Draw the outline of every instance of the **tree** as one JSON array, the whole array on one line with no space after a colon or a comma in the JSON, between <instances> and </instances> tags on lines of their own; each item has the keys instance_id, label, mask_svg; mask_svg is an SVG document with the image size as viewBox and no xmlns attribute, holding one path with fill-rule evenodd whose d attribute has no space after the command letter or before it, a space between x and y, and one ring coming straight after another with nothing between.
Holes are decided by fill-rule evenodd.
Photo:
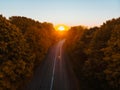
<instances>
[{"instance_id":1,"label":"tree","mask_svg":"<svg viewBox=\"0 0 120 90\"><path fill-rule=\"evenodd\" d=\"M103 50L105 54L105 55L104 59L107 64L107 66L105 70L104 69L105 76L106 74L106 79L111 86L115 89L115 88L120 89L120 72L119 74L120 70L120 51L119 53L120 49L120 29L119 31L120 27L120 24L119 24L115 26L110 39L107 44L107 47L103 49Z\"/></svg>"},{"instance_id":2,"label":"tree","mask_svg":"<svg viewBox=\"0 0 120 90\"><path fill-rule=\"evenodd\" d=\"M90 88L87 89L94 90L98 89L107 90L107 89L112 90L119 90L120 88L120 72L119 74L120 68L120 29L120 18L116 18L118 19L113 19L108 21L99 27L89 28L91 29L85 29L82 34L76 30L80 30L80 28L71 28L67 36L66 48L70 57L71 61L77 76L78 77L80 82L81 82L81 80L85 81L88 83L88 87L90 84Z\"/></svg>"},{"instance_id":3,"label":"tree","mask_svg":"<svg viewBox=\"0 0 120 90\"><path fill-rule=\"evenodd\" d=\"M16 26L12 24L5 18L1 16L0 17L0 89L3 90L9 89L10 90L16 90L19 86L21 82L22 82L32 75L31 72L31 71L33 68L33 57L31 53L29 52L29 48L24 37L20 31Z\"/></svg>"}]
</instances>

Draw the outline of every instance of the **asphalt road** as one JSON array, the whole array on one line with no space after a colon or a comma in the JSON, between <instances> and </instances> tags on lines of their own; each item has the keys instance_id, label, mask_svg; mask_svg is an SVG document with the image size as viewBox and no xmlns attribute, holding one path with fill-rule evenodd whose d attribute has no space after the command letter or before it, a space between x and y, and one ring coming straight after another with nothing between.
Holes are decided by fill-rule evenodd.
<instances>
[{"instance_id":1,"label":"asphalt road","mask_svg":"<svg viewBox=\"0 0 120 90\"><path fill-rule=\"evenodd\" d=\"M46 58L42 64L37 68L33 77L30 82L26 85L25 90L79 90L77 80L74 74L71 66L68 59L67 58L64 51L62 47L65 41L66 40L62 40L60 41L50 49L47 56L46 57Z\"/></svg>"}]
</instances>

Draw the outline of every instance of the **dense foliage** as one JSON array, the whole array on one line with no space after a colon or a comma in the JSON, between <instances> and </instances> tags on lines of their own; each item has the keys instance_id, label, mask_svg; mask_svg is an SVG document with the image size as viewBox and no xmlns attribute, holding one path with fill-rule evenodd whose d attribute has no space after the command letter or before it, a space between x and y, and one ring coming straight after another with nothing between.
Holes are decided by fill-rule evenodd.
<instances>
[{"instance_id":1,"label":"dense foliage","mask_svg":"<svg viewBox=\"0 0 120 90\"><path fill-rule=\"evenodd\" d=\"M53 43L55 41L54 37L55 37L53 25L49 23L41 23L25 17L15 16L9 18L11 19L7 20L7 19L1 15L0 15L0 90L18 90L18 89L23 82L27 80L31 77L33 73L33 69L43 60L49 48Z\"/></svg>"},{"instance_id":2,"label":"dense foliage","mask_svg":"<svg viewBox=\"0 0 120 90\"><path fill-rule=\"evenodd\" d=\"M37 21L35 21L31 19L25 17L13 16L14 17L10 17L10 22L20 28L21 31L25 38L26 38L27 42L29 45L33 55L35 56L35 64L37 64L43 59L46 54L49 47L50 45L51 47L51 45L55 39L53 38L55 37L54 33L54 29L52 24L50 23L44 22L46 23L41 23Z\"/></svg>"},{"instance_id":3,"label":"dense foliage","mask_svg":"<svg viewBox=\"0 0 120 90\"><path fill-rule=\"evenodd\" d=\"M113 19L108 21L99 27L96 27L88 29L75 27L70 29L67 35L66 48L68 52L71 59L72 64L75 72L80 81L82 81L86 83L86 85L91 86L86 89L89 90L111 90L119 90L120 88L120 18L116 19ZM78 28L77 30L75 29Z\"/></svg>"},{"instance_id":4,"label":"dense foliage","mask_svg":"<svg viewBox=\"0 0 120 90\"><path fill-rule=\"evenodd\" d=\"M116 19L113 19L108 21L99 27L96 27L88 29L84 27L80 26L72 27L68 32L60 33L60 36L56 35L58 32L55 32L55 31L52 24L47 22L41 23L37 21L25 17L15 16L10 17L8 20L0 14L0 90L18 90L22 83L26 81L31 77L36 66L39 65L44 58L50 46L54 44L57 38L59 40L65 38L66 36L66 41L65 46L73 66L75 72L80 82L85 83L87 90L120 90L120 18Z\"/></svg>"}]
</instances>

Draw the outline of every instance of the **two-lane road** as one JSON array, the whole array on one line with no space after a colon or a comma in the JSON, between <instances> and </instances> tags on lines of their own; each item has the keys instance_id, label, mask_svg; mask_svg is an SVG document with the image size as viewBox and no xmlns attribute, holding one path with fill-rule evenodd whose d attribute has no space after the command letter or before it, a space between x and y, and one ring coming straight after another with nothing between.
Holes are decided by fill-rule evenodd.
<instances>
[{"instance_id":1,"label":"two-lane road","mask_svg":"<svg viewBox=\"0 0 120 90\"><path fill-rule=\"evenodd\" d=\"M25 90L79 90L78 88L78 84L72 69L72 67L71 67L69 62L64 53L64 51L62 47L65 41L66 40L62 40L59 42L50 49L47 56L45 60L40 67L38 67L31 81L27 85L25 88Z\"/></svg>"}]
</instances>

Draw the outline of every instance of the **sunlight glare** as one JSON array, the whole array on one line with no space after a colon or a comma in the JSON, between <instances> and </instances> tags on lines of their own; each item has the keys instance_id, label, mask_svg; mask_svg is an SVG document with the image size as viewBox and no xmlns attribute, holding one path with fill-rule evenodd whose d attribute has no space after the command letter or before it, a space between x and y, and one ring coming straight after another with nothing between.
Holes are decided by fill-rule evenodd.
<instances>
[{"instance_id":1,"label":"sunlight glare","mask_svg":"<svg viewBox=\"0 0 120 90\"><path fill-rule=\"evenodd\" d=\"M66 31L70 28L69 27L63 24L58 24L60 25L56 25L55 28L56 31Z\"/></svg>"},{"instance_id":2,"label":"sunlight glare","mask_svg":"<svg viewBox=\"0 0 120 90\"><path fill-rule=\"evenodd\" d=\"M65 27L64 26L60 26L59 25L58 30L63 31L65 30Z\"/></svg>"}]
</instances>

